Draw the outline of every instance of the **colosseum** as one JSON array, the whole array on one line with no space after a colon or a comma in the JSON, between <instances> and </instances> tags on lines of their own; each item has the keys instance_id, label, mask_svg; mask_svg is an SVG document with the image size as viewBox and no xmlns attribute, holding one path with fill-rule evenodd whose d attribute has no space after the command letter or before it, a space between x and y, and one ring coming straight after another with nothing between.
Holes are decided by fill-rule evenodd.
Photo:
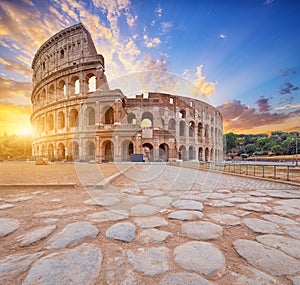
<instances>
[{"instance_id":1,"label":"colosseum","mask_svg":"<svg viewBox=\"0 0 300 285\"><path fill-rule=\"evenodd\" d=\"M34 131L32 149L34 158L45 157L52 161L95 161L99 162L116 161L163 161L190 160L210 162L222 161L223 143L223 123L221 113L211 105L199 100L182 96L160 93L137 94L129 98L118 89L110 90L108 84L105 73L104 57L97 53L90 32L80 23L63 30L48 39L37 51L32 62L33 76L33 89L31 99L33 106L33 111L31 119Z\"/></svg>"}]
</instances>

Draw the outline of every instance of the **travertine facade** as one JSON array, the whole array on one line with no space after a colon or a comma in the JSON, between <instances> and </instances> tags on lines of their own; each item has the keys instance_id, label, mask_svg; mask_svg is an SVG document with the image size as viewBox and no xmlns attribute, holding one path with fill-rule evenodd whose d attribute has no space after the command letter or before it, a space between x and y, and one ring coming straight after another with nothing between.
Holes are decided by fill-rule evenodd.
<instances>
[{"instance_id":1,"label":"travertine facade","mask_svg":"<svg viewBox=\"0 0 300 285\"><path fill-rule=\"evenodd\" d=\"M33 113L31 117L31 121L34 127L33 153L35 157L46 157L51 160L87 160L128 161L132 153L138 154L143 153L145 161L167 161L179 159L184 160L215 161L221 161L223 148L222 137L223 122L220 112L210 105L199 100L173 95L158 93L150 93L146 95L137 95L133 98L128 98L119 90L109 90L105 74L104 57L97 53L90 34L82 24L77 24L58 33L45 42L36 53L32 63L33 75L33 88L32 95Z\"/></svg>"}]
</instances>

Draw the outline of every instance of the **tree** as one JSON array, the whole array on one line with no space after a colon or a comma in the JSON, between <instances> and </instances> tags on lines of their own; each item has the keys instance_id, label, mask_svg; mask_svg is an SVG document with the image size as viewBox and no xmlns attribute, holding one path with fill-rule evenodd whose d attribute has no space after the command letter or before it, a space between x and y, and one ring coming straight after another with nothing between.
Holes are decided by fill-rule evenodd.
<instances>
[{"instance_id":1,"label":"tree","mask_svg":"<svg viewBox=\"0 0 300 285\"><path fill-rule=\"evenodd\" d=\"M227 148L225 149L226 153L230 153L234 147L235 148L237 145L237 137L234 133L230 132L226 134L225 135L225 141L224 146Z\"/></svg>"}]
</instances>

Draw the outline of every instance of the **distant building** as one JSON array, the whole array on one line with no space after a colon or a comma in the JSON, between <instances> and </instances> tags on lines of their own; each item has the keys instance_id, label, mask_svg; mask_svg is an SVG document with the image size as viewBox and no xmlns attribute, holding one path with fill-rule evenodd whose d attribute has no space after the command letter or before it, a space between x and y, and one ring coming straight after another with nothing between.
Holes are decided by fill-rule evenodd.
<instances>
[{"instance_id":1,"label":"distant building","mask_svg":"<svg viewBox=\"0 0 300 285\"><path fill-rule=\"evenodd\" d=\"M31 98L33 106L31 121L34 128L34 137L32 147L33 157L46 157L51 160L66 160L70 161L83 160L130 161L130 154L142 154L145 161L197 160L202 161L221 161L223 148L222 135L223 125L222 116L218 110L212 106L199 100L174 95L159 93L153 93L137 95L133 98L127 98L120 89L110 90L108 86L105 71L104 57L97 52L90 34L82 24L77 24L61 31L53 36L42 45L36 53L32 63L33 75L33 89Z\"/></svg>"}]
</instances>

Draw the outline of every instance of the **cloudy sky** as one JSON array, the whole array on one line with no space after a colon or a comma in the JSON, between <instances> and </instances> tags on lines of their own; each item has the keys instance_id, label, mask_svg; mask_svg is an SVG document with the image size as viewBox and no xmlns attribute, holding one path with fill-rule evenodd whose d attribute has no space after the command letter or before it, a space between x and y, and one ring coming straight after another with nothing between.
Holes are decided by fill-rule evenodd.
<instances>
[{"instance_id":1,"label":"cloudy sky","mask_svg":"<svg viewBox=\"0 0 300 285\"><path fill-rule=\"evenodd\" d=\"M138 0L88 0L84 1L66 0L28 0L10 1L0 0L0 135L4 133L22 133L30 129L31 96L31 62L35 53L41 44L54 34L71 25L82 22L90 32L98 50L106 59L106 74L113 88L116 83L124 83L121 87L125 94L130 95L139 92L123 78L135 78L134 74L157 74L152 76L148 88L194 97L204 94L209 102L220 109L223 115L225 132L250 133L269 132L275 130L291 131L300 129L300 1L286 0L197 0ZM190 85L190 89L180 87Z\"/></svg>"}]
</instances>

